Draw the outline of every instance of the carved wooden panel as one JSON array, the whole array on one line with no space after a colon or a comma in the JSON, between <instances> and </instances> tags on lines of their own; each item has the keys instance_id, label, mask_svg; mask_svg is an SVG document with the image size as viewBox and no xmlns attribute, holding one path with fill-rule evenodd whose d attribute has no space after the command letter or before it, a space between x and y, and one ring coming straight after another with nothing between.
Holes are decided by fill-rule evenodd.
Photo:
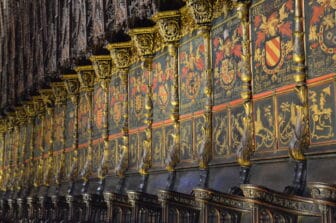
<instances>
[{"instance_id":1,"label":"carved wooden panel","mask_svg":"<svg viewBox=\"0 0 336 223\"><path fill-rule=\"evenodd\" d=\"M26 125L22 125L20 126L19 135L19 142L18 151L18 162L22 164L25 160L25 149L27 138L27 127ZM1 138L0 136L0 140L1 142ZM2 157L1 155L0 153L0 157ZM1 144L0 147L1 149ZM1 167L1 163L0 165Z\"/></svg>"},{"instance_id":2,"label":"carved wooden panel","mask_svg":"<svg viewBox=\"0 0 336 223\"><path fill-rule=\"evenodd\" d=\"M107 120L105 116L105 111L107 104L105 101L105 94L106 94L102 88L99 84L96 84L94 88L93 99L93 126L92 130L93 132L93 136L92 134L93 139L96 139L101 137L104 130L105 125L106 127L106 122Z\"/></svg>"},{"instance_id":3,"label":"carved wooden panel","mask_svg":"<svg viewBox=\"0 0 336 223\"><path fill-rule=\"evenodd\" d=\"M274 88L285 85L292 82L291 69L293 45L292 37L293 29L294 2L291 0L280 0L276 1L268 0L255 0L253 3L250 14L251 18L251 32L252 54L253 87L253 92L257 93Z\"/></svg>"},{"instance_id":4,"label":"carved wooden panel","mask_svg":"<svg viewBox=\"0 0 336 223\"><path fill-rule=\"evenodd\" d=\"M276 144L275 125L275 108L272 96L257 100L256 99L254 106L254 115L255 131L256 151L269 151L275 149Z\"/></svg>"},{"instance_id":5,"label":"carved wooden panel","mask_svg":"<svg viewBox=\"0 0 336 223\"><path fill-rule=\"evenodd\" d=\"M312 78L318 76L335 72L336 60L336 28L335 19L336 5L334 1L314 1L310 0L304 2L305 18L305 25L306 33L305 37L306 45L307 65L308 69L307 69L309 78Z\"/></svg>"},{"instance_id":6,"label":"carved wooden panel","mask_svg":"<svg viewBox=\"0 0 336 223\"><path fill-rule=\"evenodd\" d=\"M231 111L231 118L230 116L231 121L231 125L232 127L230 139L231 139L231 146L234 150L239 146L241 138L243 134L243 119L245 114L243 106L241 104L237 104L239 105L232 106Z\"/></svg>"},{"instance_id":7,"label":"carved wooden panel","mask_svg":"<svg viewBox=\"0 0 336 223\"><path fill-rule=\"evenodd\" d=\"M52 114L48 113L47 112L44 116L44 125L43 142L43 153L45 154L49 152L52 148L51 139L52 141L53 123L53 119Z\"/></svg>"},{"instance_id":8,"label":"carved wooden panel","mask_svg":"<svg viewBox=\"0 0 336 223\"><path fill-rule=\"evenodd\" d=\"M76 113L75 115L76 109L75 111L75 106L68 98L66 106L65 121L65 148L67 148L71 147L74 142L74 138L75 124Z\"/></svg>"},{"instance_id":9,"label":"carved wooden panel","mask_svg":"<svg viewBox=\"0 0 336 223\"><path fill-rule=\"evenodd\" d=\"M215 21L212 27L211 34L212 61L212 65L214 72L213 82L214 100L214 105L218 105L231 100L236 99L240 97L240 88L241 84L240 73L242 50L242 44L241 46L242 38L242 31L240 26L240 22L235 15L228 15L231 17L225 19L221 17Z\"/></svg>"},{"instance_id":10,"label":"carved wooden panel","mask_svg":"<svg viewBox=\"0 0 336 223\"><path fill-rule=\"evenodd\" d=\"M173 139L172 135L174 130L172 125L161 125L163 126L153 127L152 153L152 157L153 167L162 167L164 159L169 148L169 146L173 145Z\"/></svg>"},{"instance_id":11,"label":"carved wooden panel","mask_svg":"<svg viewBox=\"0 0 336 223\"><path fill-rule=\"evenodd\" d=\"M109 148L111 152L110 154L111 154L112 165L114 168L116 164L119 163L120 159L120 158L122 154L123 148L122 150L123 141L121 137L118 137L120 138L109 139Z\"/></svg>"},{"instance_id":12,"label":"carved wooden panel","mask_svg":"<svg viewBox=\"0 0 336 223\"><path fill-rule=\"evenodd\" d=\"M292 92L287 92L277 95L277 116L276 114L278 137L278 143L279 149L284 149L284 150L288 149L288 146L290 141L293 136L294 132L294 128L296 123L297 111L298 113L296 105L298 104L298 100L295 94L295 92L291 91Z\"/></svg>"},{"instance_id":13,"label":"carved wooden panel","mask_svg":"<svg viewBox=\"0 0 336 223\"><path fill-rule=\"evenodd\" d=\"M153 97L153 122L165 121L165 120L169 119L171 112L172 107L171 102L171 98L172 86L174 78L174 62L171 57L168 56L167 52L162 52L155 56L152 67L152 75Z\"/></svg>"},{"instance_id":14,"label":"carved wooden panel","mask_svg":"<svg viewBox=\"0 0 336 223\"><path fill-rule=\"evenodd\" d=\"M41 116L37 116L35 119L34 126L34 157L38 157L42 155L43 143L43 119Z\"/></svg>"},{"instance_id":15,"label":"carved wooden panel","mask_svg":"<svg viewBox=\"0 0 336 223\"><path fill-rule=\"evenodd\" d=\"M213 155L214 159L222 158L227 156L231 154L233 149L230 145L230 119L229 108L228 110L227 108L220 111L216 112L213 113L213 136L212 140L213 146Z\"/></svg>"},{"instance_id":16,"label":"carved wooden panel","mask_svg":"<svg viewBox=\"0 0 336 223\"><path fill-rule=\"evenodd\" d=\"M336 139L335 120L335 103L334 104L335 98L335 86L333 82L329 82L325 83L317 84L313 84L309 87L309 91L308 95L309 99L310 122L310 126L311 142L316 144L323 143L329 143Z\"/></svg>"},{"instance_id":17,"label":"carved wooden panel","mask_svg":"<svg viewBox=\"0 0 336 223\"><path fill-rule=\"evenodd\" d=\"M125 100L129 100L126 98L127 94L127 89L122 85L122 81L120 76L118 72L117 74L113 75L109 87L109 134L116 134L121 132L123 123L123 118L124 104Z\"/></svg>"},{"instance_id":18,"label":"carved wooden panel","mask_svg":"<svg viewBox=\"0 0 336 223\"><path fill-rule=\"evenodd\" d=\"M88 128L90 127L89 122L90 122L89 118L90 108L91 110L90 100L87 94L88 93L81 92L80 94L78 108L78 139L79 143L83 143L88 141L89 132L92 131Z\"/></svg>"},{"instance_id":19,"label":"carved wooden panel","mask_svg":"<svg viewBox=\"0 0 336 223\"><path fill-rule=\"evenodd\" d=\"M11 160L12 144L12 135L10 131L7 131L5 135L5 151L4 158L5 156L4 165L6 167L10 165L12 161Z\"/></svg>"},{"instance_id":20,"label":"carved wooden panel","mask_svg":"<svg viewBox=\"0 0 336 223\"><path fill-rule=\"evenodd\" d=\"M4 153L5 149L5 139L1 134L0 136L0 169L2 169L4 164L4 155L5 151Z\"/></svg>"},{"instance_id":21,"label":"carved wooden panel","mask_svg":"<svg viewBox=\"0 0 336 223\"><path fill-rule=\"evenodd\" d=\"M25 151L25 158L23 159L28 160L32 158L32 146L31 148L33 137L33 123L29 122L27 124L26 136ZM7 142L6 140L6 144L7 146Z\"/></svg>"},{"instance_id":22,"label":"carved wooden panel","mask_svg":"<svg viewBox=\"0 0 336 223\"><path fill-rule=\"evenodd\" d=\"M148 89L147 84L149 72L145 71L143 71L139 65L136 65L130 70L129 75L129 111L129 129L137 128L143 126L144 126L145 114L145 97L148 92Z\"/></svg>"},{"instance_id":23,"label":"carved wooden panel","mask_svg":"<svg viewBox=\"0 0 336 223\"><path fill-rule=\"evenodd\" d=\"M183 161L188 161L192 160L194 151L193 152L194 141L193 126L194 124L192 119L189 119L185 120L181 120L180 123L180 140L181 138L180 145L180 159Z\"/></svg>"},{"instance_id":24,"label":"carved wooden panel","mask_svg":"<svg viewBox=\"0 0 336 223\"><path fill-rule=\"evenodd\" d=\"M63 149L64 131L65 131L64 128L65 122L64 124L65 118L65 106L56 106L54 112L54 121L53 125L54 127L52 131L53 131L53 150L56 151L61 150Z\"/></svg>"},{"instance_id":25,"label":"carved wooden panel","mask_svg":"<svg viewBox=\"0 0 336 223\"><path fill-rule=\"evenodd\" d=\"M186 114L205 109L204 108L205 96L203 90L205 86L206 75L205 54L205 48L204 41L203 37L199 36L192 35L186 37L182 39L179 48L179 69L180 83L179 87L180 93L180 114Z\"/></svg>"}]
</instances>

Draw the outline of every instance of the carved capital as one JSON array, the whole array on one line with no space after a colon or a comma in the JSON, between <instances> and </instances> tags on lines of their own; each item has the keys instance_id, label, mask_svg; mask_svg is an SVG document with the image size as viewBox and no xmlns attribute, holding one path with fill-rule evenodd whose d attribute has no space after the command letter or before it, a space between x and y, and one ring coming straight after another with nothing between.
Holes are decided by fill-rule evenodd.
<instances>
[{"instance_id":1,"label":"carved capital","mask_svg":"<svg viewBox=\"0 0 336 223\"><path fill-rule=\"evenodd\" d=\"M174 43L178 41L181 37L181 15L179 11L163 11L165 12L160 12L154 15L153 19L157 22L159 29L159 31L163 38L165 43Z\"/></svg>"},{"instance_id":2,"label":"carved capital","mask_svg":"<svg viewBox=\"0 0 336 223\"><path fill-rule=\"evenodd\" d=\"M79 92L79 87L80 87L79 83L78 76L77 74L66 74L62 75L62 77L63 81L64 79L65 88L68 94L73 102L74 104L76 99L76 98Z\"/></svg>"},{"instance_id":3,"label":"carved capital","mask_svg":"<svg viewBox=\"0 0 336 223\"><path fill-rule=\"evenodd\" d=\"M33 96L33 101L35 113L35 115L42 115L42 114L45 110L45 105L43 101L43 99L41 95L36 95L38 96Z\"/></svg>"},{"instance_id":4,"label":"carved capital","mask_svg":"<svg viewBox=\"0 0 336 223\"><path fill-rule=\"evenodd\" d=\"M20 125L26 122L27 120L27 115L23 106L17 106L16 105L15 110L16 119L19 125ZM1 129L0 131L1 133Z\"/></svg>"},{"instance_id":5,"label":"carved capital","mask_svg":"<svg viewBox=\"0 0 336 223\"><path fill-rule=\"evenodd\" d=\"M4 133L5 131L6 133L7 128L7 124L6 119L2 118L0 120L0 134Z\"/></svg>"},{"instance_id":6,"label":"carved capital","mask_svg":"<svg viewBox=\"0 0 336 223\"><path fill-rule=\"evenodd\" d=\"M151 69L152 59L154 51L154 33L155 29L152 27L147 27L149 28L141 28L133 29L129 32L134 42L140 56L143 62L143 66L144 68L149 70Z\"/></svg>"},{"instance_id":7,"label":"carved capital","mask_svg":"<svg viewBox=\"0 0 336 223\"><path fill-rule=\"evenodd\" d=\"M53 93L54 94L55 104L60 104L64 103L66 98L67 94L66 88L64 82L55 82L51 84Z\"/></svg>"},{"instance_id":8,"label":"carved capital","mask_svg":"<svg viewBox=\"0 0 336 223\"><path fill-rule=\"evenodd\" d=\"M46 108L51 108L53 105L55 101L55 95L53 93L53 89L51 88L47 88L39 90L40 93L44 104L45 104Z\"/></svg>"},{"instance_id":9,"label":"carved capital","mask_svg":"<svg viewBox=\"0 0 336 223\"><path fill-rule=\"evenodd\" d=\"M33 101L26 101L25 103L24 101L23 107L25 112L27 116L27 117L31 118L35 116L35 112L34 105Z\"/></svg>"},{"instance_id":10,"label":"carved capital","mask_svg":"<svg viewBox=\"0 0 336 223\"><path fill-rule=\"evenodd\" d=\"M110 51L112 59L113 62L116 68L120 70L126 69L130 66L131 60L131 49L132 47L131 42L122 42L124 43L120 43L108 44L106 48Z\"/></svg>"},{"instance_id":11,"label":"carved capital","mask_svg":"<svg viewBox=\"0 0 336 223\"><path fill-rule=\"evenodd\" d=\"M93 66L78 66L80 67L76 67L75 70L78 74L78 78L80 82L80 91L89 92L89 91L93 91L93 88L95 80L95 75Z\"/></svg>"},{"instance_id":12,"label":"carved capital","mask_svg":"<svg viewBox=\"0 0 336 223\"><path fill-rule=\"evenodd\" d=\"M192 14L194 19L197 24L202 26L210 24L212 20L213 10L213 2L208 0L187 0L187 5L191 11Z\"/></svg>"},{"instance_id":13,"label":"carved capital","mask_svg":"<svg viewBox=\"0 0 336 223\"><path fill-rule=\"evenodd\" d=\"M112 73L112 60L111 56L107 55L93 55L95 56L91 56L90 59L93 64L93 68L97 77L99 80L108 79L111 77Z\"/></svg>"}]
</instances>

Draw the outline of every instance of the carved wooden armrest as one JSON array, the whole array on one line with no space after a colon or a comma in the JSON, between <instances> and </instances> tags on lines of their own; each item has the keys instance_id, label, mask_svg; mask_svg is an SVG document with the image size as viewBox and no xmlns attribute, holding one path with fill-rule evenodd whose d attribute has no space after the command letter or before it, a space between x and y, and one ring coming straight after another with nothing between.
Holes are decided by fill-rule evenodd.
<instances>
[{"instance_id":1,"label":"carved wooden armrest","mask_svg":"<svg viewBox=\"0 0 336 223\"><path fill-rule=\"evenodd\" d=\"M311 182L307 184L307 186L310 192L310 196L314 199L315 203L320 204L322 204L330 206L336 206L336 185L319 182Z\"/></svg>"},{"instance_id":2,"label":"carved wooden armrest","mask_svg":"<svg viewBox=\"0 0 336 223\"><path fill-rule=\"evenodd\" d=\"M137 204L143 204L141 205L151 206L160 207L160 202L159 204L158 198L156 195L148 194L143 192L131 191L127 191L127 193L129 201L131 204L133 206Z\"/></svg>"},{"instance_id":3,"label":"carved wooden armrest","mask_svg":"<svg viewBox=\"0 0 336 223\"><path fill-rule=\"evenodd\" d=\"M158 193L158 200L159 200L161 204L167 203L180 206L187 208L196 208L198 207L193 195L186 194L173 191L163 190L159 190Z\"/></svg>"},{"instance_id":4,"label":"carved wooden armrest","mask_svg":"<svg viewBox=\"0 0 336 223\"><path fill-rule=\"evenodd\" d=\"M117 203L122 204L125 206L129 206L130 208L129 200L128 202L128 197L126 195L110 192L105 192L103 196L104 196L104 200L108 205L113 203L113 204Z\"/></svg>"},{"instance_id":5,"label":"carved wooden armrest","mask_svg":"<svg viewBox=\"0 0 336 223\"><path fill-rule=\"evenodd\" d=\"M318 207L311 198L303 197L277 192L267 188L259 186L249 184L245 184L240 186L243 192L245 197L251 202L257 205L263 205L273 209L281 210L295 215L319 216L320 214Z\"/></svg>"},{"instance_id":6,"label":"carved wooden armrest","mask_svg":"<svg viewBox=\"0 0 336 223\"><path fill-rule=\"evenodd\" d=\"M195 196L196 202L197 200L200 204L202 203L206 203L221 209L230 209L232 210L241 212L246 211L250 211L252 208L251 204L245 201L244 197L229 194L209 189L197 188L193 190Z\"/></svg>"}]
</instances>

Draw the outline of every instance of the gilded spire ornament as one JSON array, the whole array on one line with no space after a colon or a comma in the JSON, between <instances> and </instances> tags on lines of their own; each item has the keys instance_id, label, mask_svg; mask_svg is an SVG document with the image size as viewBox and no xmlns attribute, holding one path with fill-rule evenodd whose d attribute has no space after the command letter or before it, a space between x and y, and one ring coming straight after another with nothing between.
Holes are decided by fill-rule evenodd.
<instances>
[{"instance_id":1,"label":"gilded spire ornament","mask_svg":"<svg viewBox=\"0 0 336 223\"><path fill-rule=\"evenodd\" d=\"M239 20L240 18L242 29L242 36L243 40L242 45L242 72L241 76L242 84L241 98L243 99L243 105L245 113L243 120L243 132L240 144L237 149L237 160L241 167L247 167L251 166L251 157L255 151L254 138L254 129L252 111L253 111L252 94L251 84L252 76L250 66L250 61L251 55L250 51L249 28L249 16L248 14L250 2L248 1L239 1L236 6Z\"/></svg>"},{"instance_id":2,"label":"gilded spire ornament","mask_svg":"<svg viewBox=\"0 0 336 223\"><path fill-rule=\"evenodd\" d=\"M289 144L289 154L293 159L298 161L305 160L304 152L308 149L310 141L309 122L308 97L308 91L306 83L305 55L304 46L303 18L302 5L302 0L295 0L295 15L294 22L295 20L294 33L293 60L293 64L294 80L296 84L295 90L300 103L296 106L297 112L296 122L294 127L293 136Z\"/></svg>"}]
</instances>

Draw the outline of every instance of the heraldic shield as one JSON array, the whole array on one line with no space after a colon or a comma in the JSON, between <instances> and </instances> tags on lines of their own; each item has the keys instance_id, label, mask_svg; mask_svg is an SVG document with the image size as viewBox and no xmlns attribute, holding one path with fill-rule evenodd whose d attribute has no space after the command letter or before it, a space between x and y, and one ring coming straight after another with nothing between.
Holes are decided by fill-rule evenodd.
<instances>
[{"instance_id":1,"label":"heraldic shield","mask_svg":"<svg viewBox=\"0 0 336 223\"><path fill-rule=\"evenodd\" d=\"M276 36L278 37L274 37L266 41L265 46L265 58L266 64L268 68L272 68L276 67L279 63L281 59L281 40L280 36Z\"/></svg>"}]
</instances>

